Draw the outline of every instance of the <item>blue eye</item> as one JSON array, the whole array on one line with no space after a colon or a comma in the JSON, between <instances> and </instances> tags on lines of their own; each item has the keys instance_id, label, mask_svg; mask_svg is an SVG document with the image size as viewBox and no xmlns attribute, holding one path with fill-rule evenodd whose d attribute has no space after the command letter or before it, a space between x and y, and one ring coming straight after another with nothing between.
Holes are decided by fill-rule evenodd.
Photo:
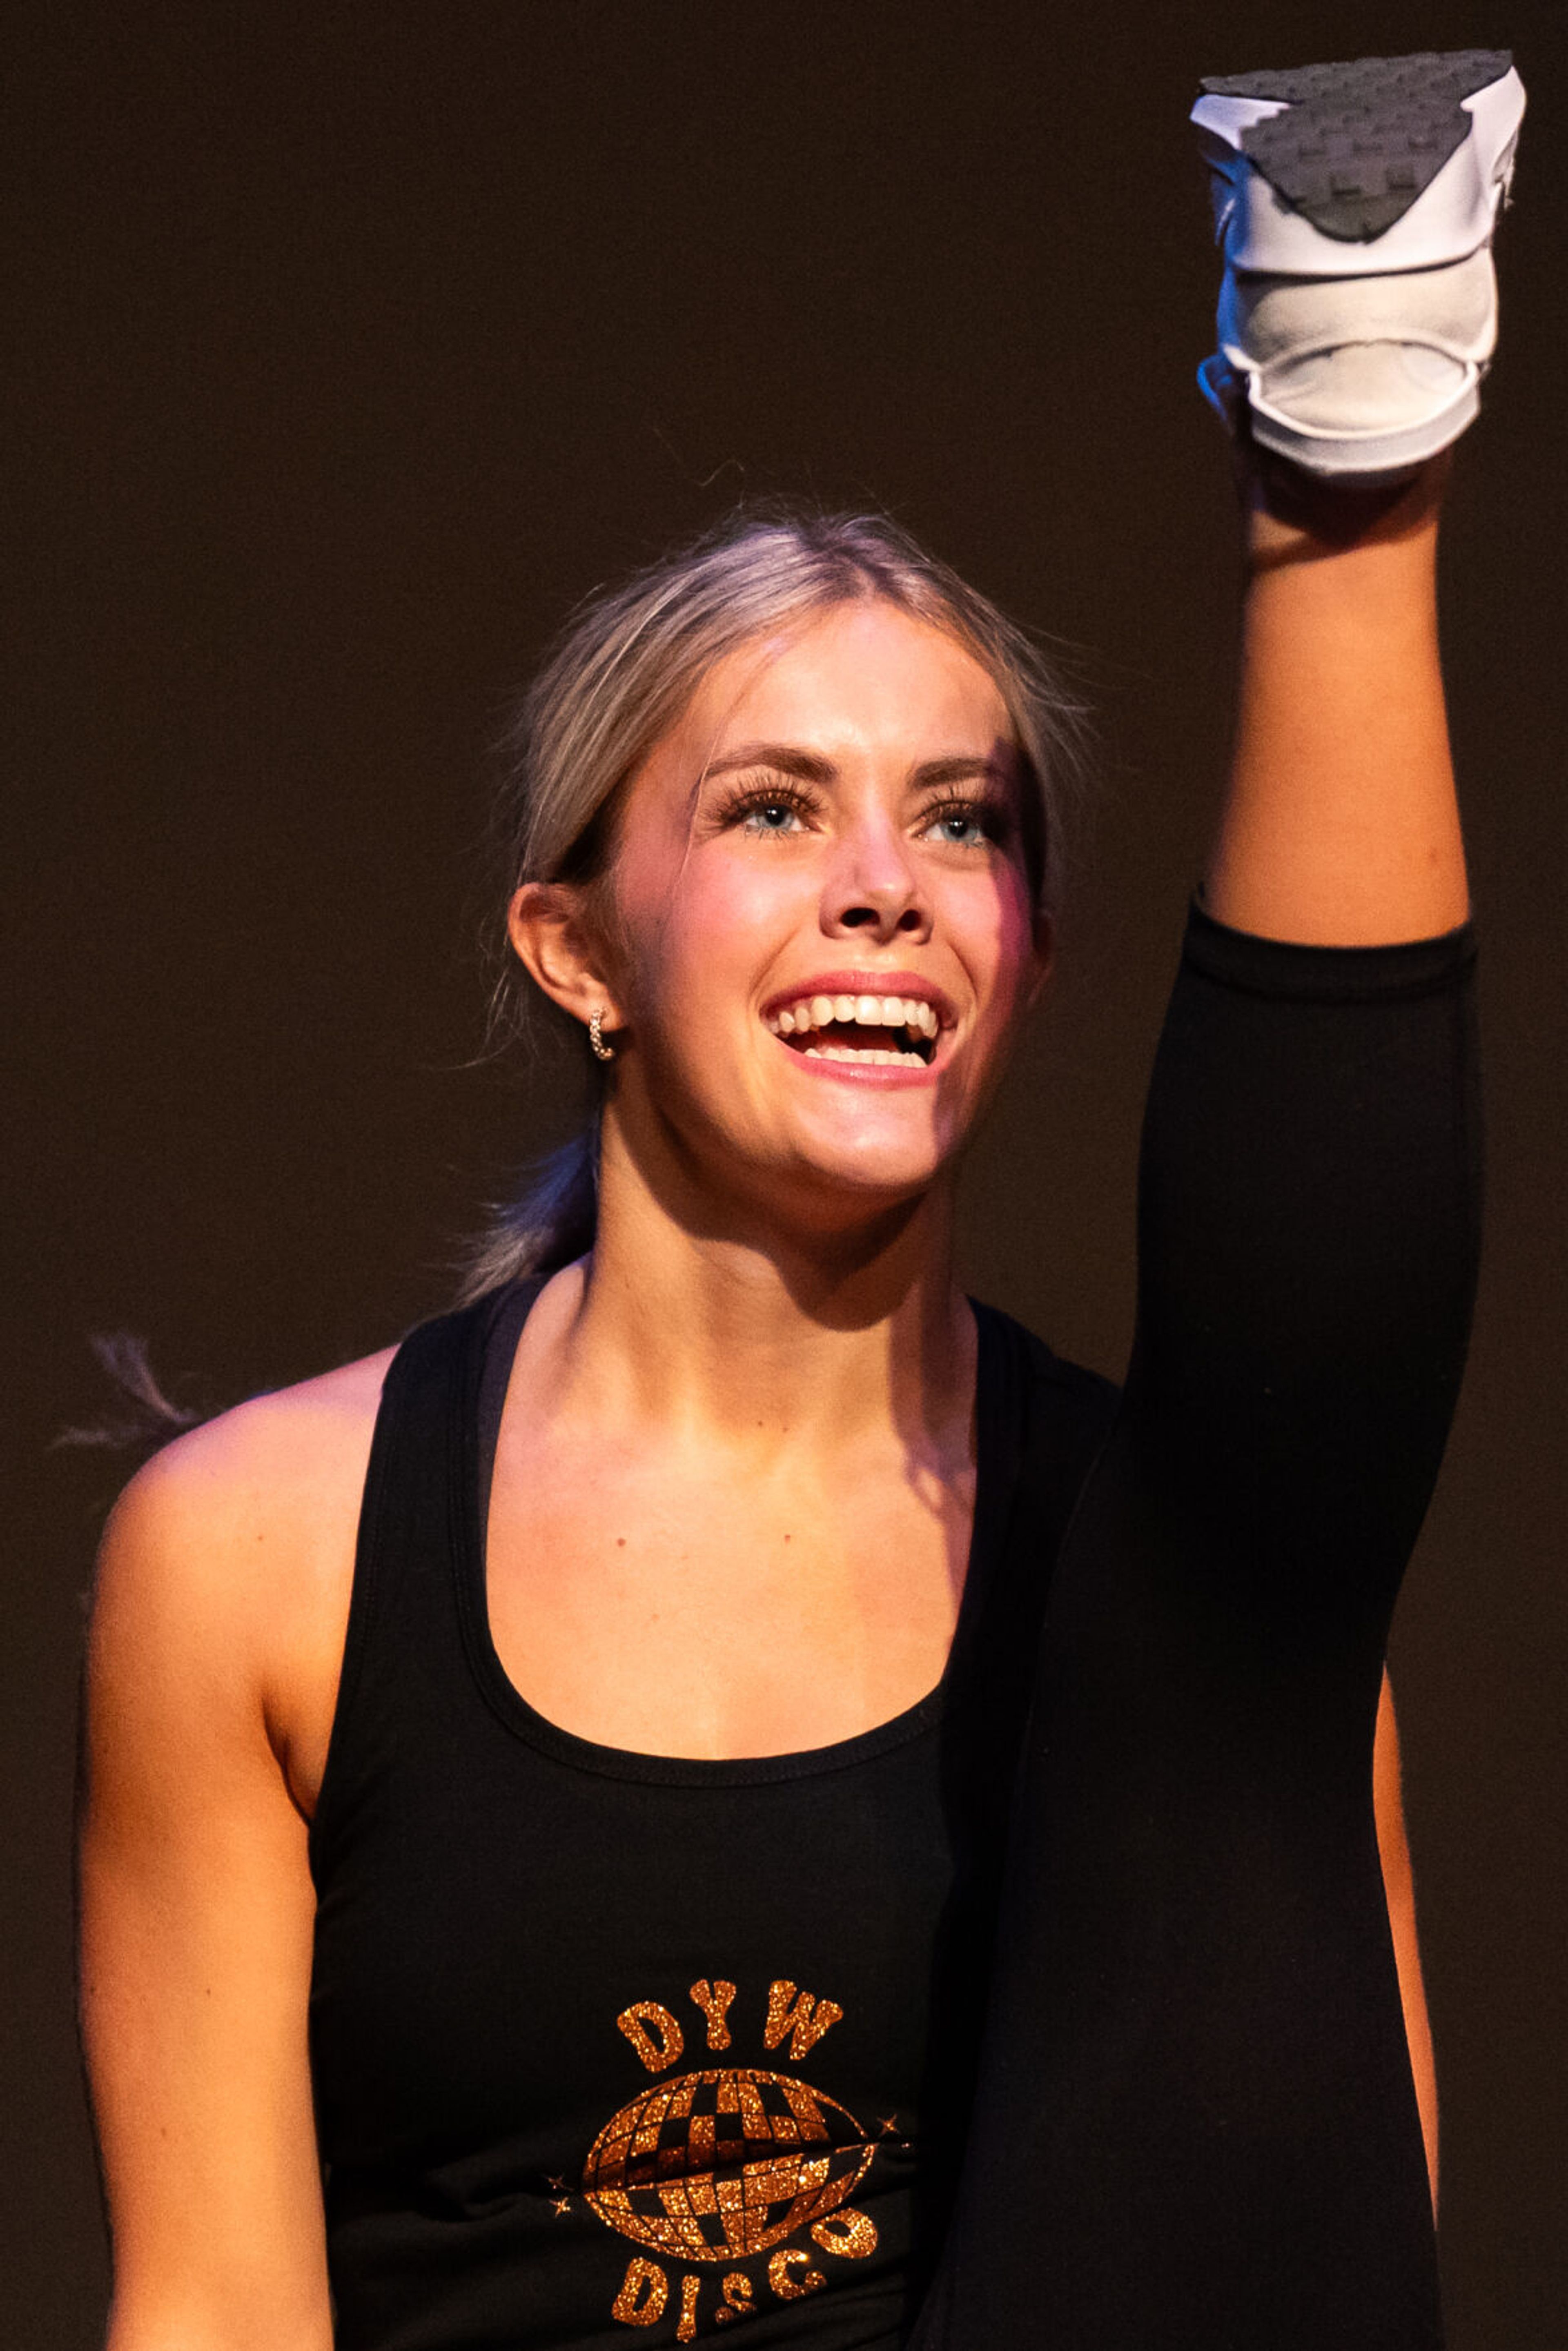
<instances>
[{"instance_id":1,"label":"blue eye","mask_svg":"<svg viewBox=\"0 0 1568 2351\"><path fill-rule=\"evenodd\" d=\"M789 839L807 830L817 811L815 802L788 785L773 784L759 787L755 785L736 790L722 802L715 813L715 823L721 829L734 829L753 839Z\"/></svg>"},{"instance_id":2,"label":"blue eye","mask_svg":"<svg viewBox=\"0 0 1568 2351\"><path fill-rule=\"evenodd\" d=\"M953 806L936 811L927 822L927 832L935 832L945 843L966 848L985 846L993 836L988 822L988 811L970 804Z\"/></svg>"},{"instance_id":3,"label":"blue eye","mask_svg":"<svg viewBox=\"0 0 1568 2351\"><path fill-rule=\"evenodd\" d=\"M789 831L800 819L800 811L789 803L780 800L768 799L752 802L744 811L742 829L756 835L780 834Z\"/></svg>"}]
</instances>

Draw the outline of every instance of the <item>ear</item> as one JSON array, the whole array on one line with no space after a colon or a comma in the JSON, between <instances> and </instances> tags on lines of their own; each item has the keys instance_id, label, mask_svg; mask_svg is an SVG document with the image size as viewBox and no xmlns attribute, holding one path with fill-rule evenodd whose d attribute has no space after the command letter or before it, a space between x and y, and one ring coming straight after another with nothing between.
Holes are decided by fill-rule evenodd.
<instances>
[{"instance_id":1,"label":"ear","mask_svg":"<svg viewBox=\"0 0 1568 2351\"><path fill-rule=\"evenodd\" d=\"M540 988L565 1011L586 1025L595 1011L601 1012L605 1029L624 1026L620 1000L605 969L602 946L591 935L580 891L569 883L529 883L518 887L508 906L507 931L514 951Z\"/></svg>"}]
</instances>

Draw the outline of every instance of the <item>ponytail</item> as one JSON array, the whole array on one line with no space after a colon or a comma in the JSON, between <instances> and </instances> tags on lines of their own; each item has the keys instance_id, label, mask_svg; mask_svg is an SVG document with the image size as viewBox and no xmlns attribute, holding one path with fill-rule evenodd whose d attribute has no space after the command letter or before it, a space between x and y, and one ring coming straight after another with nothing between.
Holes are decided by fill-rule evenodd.
<instances>
[{"instance_id":1,"label":"ponytail","mask_svg":"<svg viewBox=\"0 0 1568 2351\"><path fill-rule=\"evenodd\" d=\"M475 1245L464 1268L457 1302L464 1306L492 1291L526 1278L555 1272L592 1248L597 1223L600 1120L597 1109L589 1123L564 1144L537 1164L518 1197L497 1207Z\"/></svg>"},{"instance_id":2,"label":"ponytail","mask_svg":"<svg viewBox=\"0 0 1568 2351\"><path fill-rule=\"evenodd\" d=\"M60 1429L52 1440L53 1447L101 1449L120 1454L133 1465L140 1465L173 1438L209 1416L208 1413L176 1402L168 1395L152 1369L146 1340L120 1330L90 1334L88 1343L111 1386L113 1407L94 1420Z\"/></svg>"}]
</instances>

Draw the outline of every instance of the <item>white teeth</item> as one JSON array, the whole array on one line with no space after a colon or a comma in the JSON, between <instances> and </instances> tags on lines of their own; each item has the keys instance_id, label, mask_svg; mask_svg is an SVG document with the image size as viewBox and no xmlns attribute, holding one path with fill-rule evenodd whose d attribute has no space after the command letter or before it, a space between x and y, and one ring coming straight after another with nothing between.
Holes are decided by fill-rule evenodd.
<instances>
[{"instance_id":1,"label":"white teeth","mask_svg":"<svg viewBox=\"0 0 1568 2351\"><path fill-rule=\"evenodd\" d=\"M864 995L831 997L820 994L766 1016L766 1024L772 1033L788 1036L837 1023L906 1031L912 1036L936 1040L942 1025L935 1007L921 999Z\"/></svg>"},{"instance_id":2,"label":"white teeth","mask_svg":"<svg viewBox=\"0 0 1568 2351\"><path fill-rule=\"evenodd\" d=\"M872 1048L861 1048L831 1045L805 1048L802 1058L813 1058L880 1066L906 1066L923 1069L925 1065L922 1057L916 1052L904 1052Z\"/></svg>"}]
</instances>

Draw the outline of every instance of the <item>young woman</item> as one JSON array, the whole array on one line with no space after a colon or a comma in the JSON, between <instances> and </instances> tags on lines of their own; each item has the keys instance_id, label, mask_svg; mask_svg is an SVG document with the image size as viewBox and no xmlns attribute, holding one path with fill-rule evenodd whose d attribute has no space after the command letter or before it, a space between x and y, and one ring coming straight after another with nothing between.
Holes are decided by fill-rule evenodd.
<instances>
[{"instance_id":1,"label":"young woman","mask_svg":"<svg viewBox=\"0 0 1568 2351\"><path fill-rule=\"evenodd\" d=\"M1281 395L1278 350L1214 387L1269 432L1353 444L1351 465L1246 455L1248 590L1234 768L1155 1069L1142 1176L1139 1337L1122 1396L954 1286L954 1181L966 1140L1051 969L1063 721L1026 641L889 525L861 517L744 525L674 557L580 615L533 695L517 778L509 937L531 985L585 1031L603 1088L592 1134L494 1240L467 1304L379 1355L238 1409L172 1443L128 1488L105 1541L95 1613L83 1864L83 2012L116 2243L112 2351L558 2351L748 2330L780 2346L1430 2346L1438 2341L1432 2249L1436 2127L1382 1645L1457 1394L1475 1264L1467 893L1437 656L1433 565L1444 466L1408 419L1338 420Z\"/></svg>"}]
</instances>

